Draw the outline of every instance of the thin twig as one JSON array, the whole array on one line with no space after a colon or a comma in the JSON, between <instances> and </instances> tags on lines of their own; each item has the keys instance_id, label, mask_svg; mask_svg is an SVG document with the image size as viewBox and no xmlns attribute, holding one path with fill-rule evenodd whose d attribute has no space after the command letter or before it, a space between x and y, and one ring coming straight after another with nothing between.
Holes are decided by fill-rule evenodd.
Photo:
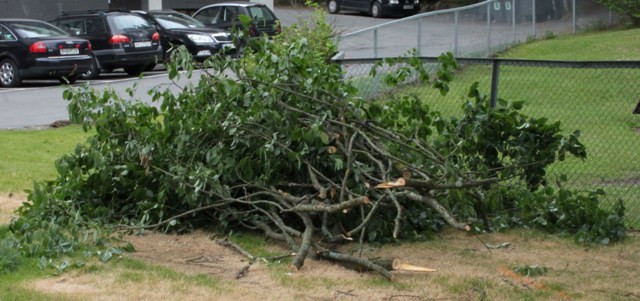
<instances>
[{"instance_id":1,"label":"thin twig","mask_svg":"<svg viewBox=\"0 0 640 301\"><path fill-rule=\"evenodd\" d=\"M359 296L350 292L346 292L337 290L336 293L337 293L350 296L355 297Z\"/></svg>"},{"instance_id":2,"label":"thin twig","mask_svg":"<svg viewBox=\"0 0 640 301\"><path fill-rule=\"evenodd\" d=\"M492 252L490 247L489 249L489 246L479 237L480 236L476 234L475 236L485 247L491 254Z\"/></svg>"},{"instance_id":3,"label":"thin twig","mask_svg":"<svg viewBox=\"0 0 640 301\"><path fill-rule=\"evenodd\" d=\"M235 251L248 258L251 262L255 261L256 257L251 254L238 245L226 239L216 239L215 242L220 245L223 246L230 248Z\"/></svg>"},{"instance_id":4,"label":"thin twig","mask_svg":"<svg viewBox=\"0 0 640 301\"><path fill-rule=\"evenodd\" d=\"M569 263L567 263L563 270L559 273L557 275L559 276L563 274L567 269L569 265Z\"/></svg>"},{"instance_id":5,"label":"thin twig","mask_svg":"<svg viewBox=\"0 0 640 301\"><path fill-rule=\"evenodd\" d=\"M241 270L236 273L235 278L235 279L239 279L242 278L248 274L249 269L253 263L253 261L243 267Z\"/></svg>"}]
</instances>

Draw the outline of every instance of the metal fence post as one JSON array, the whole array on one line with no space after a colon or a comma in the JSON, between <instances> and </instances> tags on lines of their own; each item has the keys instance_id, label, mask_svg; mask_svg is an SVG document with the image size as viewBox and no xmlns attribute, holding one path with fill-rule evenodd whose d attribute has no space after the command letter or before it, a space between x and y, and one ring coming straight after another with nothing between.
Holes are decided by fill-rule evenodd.
<instances>
[{"instance_id":1,"label":"metal fence post","mask_svg":"<svg viewBox=\"0 0 640 301\"><path fill-rule=\"evenodd\" d=\"M378 30L377 28L373 30L374 38L374 58L377 59L378 57ZM377 96L378 92L378 84L379 80L377 72L373 80L373 93L374 97Z\"/></svg>"},{"instance_id":2,"label":"metal fence post","mask_svg":"<svg viewBox=\"0 0 640 301\"><path fill-rule=\"evenodd\" d=\"M576 25L576 1L574 0L572 0L572 12L573 18L572 16L573 28L573 34L576 34L577 30Z\"/></svg>"},{"instance_id":3,"label":"metal fence post","mask_svg":"<svg viewBox=\"0 0 640 301\"><path fill-rule=\"evenodd\" d=\"M491 4L487 5L487 32L488 30L487 39L487 56L490 56L491 54Z\"/></svg>"},{"instance_id":4,"label":"metal fence post","mask_svg":"<svg viewBox=\"0 0 640 301\"><path fill-rule=\"evenodd\" d=\"M458 56L459 52L458 53L459 34L459 11L455 11L454 14L455 25L454 44L454 53L456 57Z\"/></svg>"},{"instance_id":5,"label":"metal fence post","mask_svg":"<svg viewBox=\"0 0 640 301\"><path fill-rule=\"evenodd\" d=\"M418 33L417 42L417 55L420 56L421 54L421 47L422 25L422 18L419 18L418 21L418 26L417 35Z\"/></svg>"},{"instance_id":6,"label":"metal fence post","mask_svg":"<svg viewBox=\"0 0 640 301\"><path fill-rule=\"evenodd\" d=\"M515 44L516 44L517 40L516 23L516 0L510 0L512 1L511 3L512 21L512 35L513 35L512 39L512 43Z\"/></svg>"},{"instance_id":7,"label":"metal fence post","mask_svg":"<svg viewBox=\"0 0 640 301\"><path fill-rule=\"evenodd\" d=\"M609 22L608 26L611 27L613 26L613 14L612 10L609 10L608 22Z\"/></svg>"},{"instance_id":8,"label":"metal fence post","mask_svg":"<svg viewBox=\"0 0 640 301\"><path fill-rule=\"evenodd\" d=\"M498 94L499 71L500 65L500 61L497 59L492 59L492 70L491 87L490 104L490 108L495 108L497 102Z\"/></svg>"},{"instance_id":9,"label":"metal fence post","mask_svg":"<svg viewBox=\"0 0 640 301\"><path fill-rule=\"evenodd\" d=\"M535 39L536 35L536 11L535 0L532 0L532 7L531 5L532 11L532 35Z\"/></svg>"},{"instance_id":10,"label":"metal fence post","mask_svg":"<svg viewBox=\"0 0 640 301\"><path fill-rule=\"evenodd\" d=\"M373 38L374 58L378 58L378 28L375 28L373 31Z\"/></svg>"}]
</instances>

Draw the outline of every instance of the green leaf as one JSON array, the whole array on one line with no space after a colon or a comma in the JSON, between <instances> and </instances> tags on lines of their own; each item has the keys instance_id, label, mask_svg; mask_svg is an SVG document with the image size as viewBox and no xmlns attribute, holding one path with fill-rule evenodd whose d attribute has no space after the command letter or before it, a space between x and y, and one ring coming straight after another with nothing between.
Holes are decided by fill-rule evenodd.
<instances>
[{"instance_id":1,"label":"green leaf","mask_svg":"<svg viewBox=\"0 0 640 301\"><path fill-rule=\"evenodd\" d=\"M329 143L329 137L325 132L319 131L321 132L318 132L319 137L324 145L330 144Z\"/></svg>"},{"instance_id":2,"label":"green leaf","mask_svg":"<svg viewBox=\"0 0 640 301\"><path fill-rule=\"evenodd\" d=\"M113 254L109 251L105 251L101 254L100 259L103 262L107 262L112 258Z\"/></svg>"},{"instance_id":3,"label":"green leaf","mask_svg":"<svg viewBox=\"0 0 640 301\"><path fill-rule=\"evenodd\" d=\"M369 231L368 234L368 240L371 242L375 242L378 235L377 231L373 230L374 231Z\"/></svg>"}]
</instances>

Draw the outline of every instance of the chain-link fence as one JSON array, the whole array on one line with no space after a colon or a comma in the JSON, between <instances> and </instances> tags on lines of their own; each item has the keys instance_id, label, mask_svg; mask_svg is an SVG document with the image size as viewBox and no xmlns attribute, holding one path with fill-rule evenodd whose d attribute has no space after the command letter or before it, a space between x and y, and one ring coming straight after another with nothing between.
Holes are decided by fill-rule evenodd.
<instances>
[{"instance_id":1,"label":"chain-link fence","mask_svg":"<svg viewBox=\"0 0 640 301\"><path fill-rule=\"evenodd\" d=\"M488 57L512 45L522 43L534 38L571 33L610 26L617 24L618 18L595 0L490 0L469 6L432 12L392 21L373 27L339 36L339 45L346 58L364 58L393 57L403 55L415 49L420 56L437 56L445 52L451 52L458 57Z\"/></svg>"},{"instance_id":2,"label":"chain-link fence","mask_svg":"<svg viewBox=\"0 0 640 301\"><path fill-rule=\"evenodd\" d=\"M580 140L586 145L588 155L586 160L571 158L553 165L550 170L551 180L563 174L568 177L565 187L586 191L601 189L607 193L602 205L611 207L619 198L625 202L628 225L633 228L640 228L640 80L640 61L612 62L574 62L496 59L457 59L461 69L456 71L447 96L443 97L435 89L409 81L398 87L388 87L381 78L398 66L385 65L378 67L375 77L369 73L378 60L344 59L336 61L342 64L346 79L358 88L363 98L386 98L391 94L411 94L420 97L434 110L440 111L445 116L459 115L471 83L478 82L480 91L494 101L499 98L511 101L524 101L525 105L521 112L533 117L545 117L552 121L560 121L562 130L568 133L581 130ZM424 64L435 71L438 66L437 58L422 58Z\"/></svg>"}]
</instances>

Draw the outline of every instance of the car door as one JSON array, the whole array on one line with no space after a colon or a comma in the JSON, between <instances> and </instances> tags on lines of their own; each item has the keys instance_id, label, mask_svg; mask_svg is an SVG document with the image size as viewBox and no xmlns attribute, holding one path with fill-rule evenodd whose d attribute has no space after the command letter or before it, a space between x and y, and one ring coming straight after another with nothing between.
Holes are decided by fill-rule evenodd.
<instances>
[{"instance_id":1,"label":"car door","mask_svg":"<svg viewBox=\"0 0 640 301\"><path fill-rule=\"evenodd\" d=\"M16 36L9 29L3 25L0 25L0 54L8 56L15 60L18 65L23 65L26 58L28 54L26 52L26 47L22 47Z\"/></svg>"},{"instance_id":2,"label":"car door","mask_svg":"<svg viewBox=\"0 0 640 301\"><path fill-rule=\"evenodd\" d=\"M220 28L216 26L221 22L223 7L219 6L212 7L206 8L197 12L193 17L197 20L205 24L207 26Z\"/></svg>"},{"instance_id":3,"label":"car door","mask_svg":"<svg viewBox=\"0 0 640 301\"><path fill-rule=\"evenodd\" d=\"M94 50L94 53L101 50L110 49L109 40L111 35L108 30L104 18L91 17L84 20L85 25L84 30L82 37L90 41Z\"/></svg>"},{"instance_id":4,"label":"car door","mask_svg":"<svg viewBox=\"0 0 640 301\"><path fill-rule=\"evenodd\" d=\"M351 9L359 11L366 12L369 10L369 5L370 1L368 0L342 0L341 8L347 9Z\"/></svg>"},{"instance_id":5,"label":"car door","mask_svg":"<svg viewBox=\"0 0 640 301\"><path fill-rule=\"evenodd\" d=\"M227 6L222 10L221 20L218 28L224 29L228 31L232 31L236 26L240 26L240 23L238 17L240 13L239 7L235 6Z\"/></svg>"},{"instance_id":6,"label":"car door","mask_svg":"<svg viewBox=\"0 0 640 301\"><path fill-rule=\"evenodd\" d=\"M255 35L261 35L265 33L270 36L276 35L279 31L276 27L276 22L277 18L273 12L266 6L262 5L256 5L254 6L248 6L246 12L251 18L256 31Z\"/></svg>"}]
</instances>

